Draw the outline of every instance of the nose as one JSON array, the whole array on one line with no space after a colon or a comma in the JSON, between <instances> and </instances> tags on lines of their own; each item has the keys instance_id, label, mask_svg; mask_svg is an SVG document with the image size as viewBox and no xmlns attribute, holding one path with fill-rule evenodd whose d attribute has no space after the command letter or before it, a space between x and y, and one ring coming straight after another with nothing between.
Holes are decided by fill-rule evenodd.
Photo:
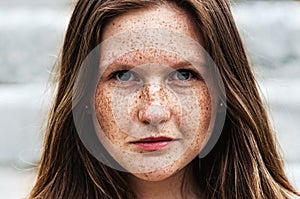
<instances>
[{"instance_id":1,"label":"nose","mask_svg":"<svg viewBox=\"0 0 300 199\"><path fill-rule=\"evenodd\" d=\"M171 115L171 110L170 112L169 104L167 98L167 94L161 86L157 85L148 85L143 89L142 94L140 97L141 103L142 104L139 110L138 111L138 117L140 121L144 124L148 125L157 126L166 122L170 119Z\"/></svg>"},{"instance_id":2,"label":"nose","mask_svg":"<svg viewBox=\"0 0 300 199\"><path fill-rule=\"evenodd\" d=\"M139 114L139 120L143 123L147 125L150 125L157 126L166 122L170 119L170 112L166 110L166 108L160 105L151 104L151 105L141 108L138 114Z\"/></svg>"}]
</instances>

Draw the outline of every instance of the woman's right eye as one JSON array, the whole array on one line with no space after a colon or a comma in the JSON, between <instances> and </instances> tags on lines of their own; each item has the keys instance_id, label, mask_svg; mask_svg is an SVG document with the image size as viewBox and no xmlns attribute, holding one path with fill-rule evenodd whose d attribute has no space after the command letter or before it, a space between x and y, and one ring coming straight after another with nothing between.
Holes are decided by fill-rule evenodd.
<instances>
[{"instance_id":1,"label":"woman's right eye","mask_svg":"<svg viewBox=\"0 0 300 199\"><path fill-rule=\"evenodd\" d=\"M132 81L136 81L138 79L134 73L128 70L121 70L123 71L118 71L114 73L113 72L112 78L116 79L118 81L123 82Z\"/></svg>"}]
</instances>

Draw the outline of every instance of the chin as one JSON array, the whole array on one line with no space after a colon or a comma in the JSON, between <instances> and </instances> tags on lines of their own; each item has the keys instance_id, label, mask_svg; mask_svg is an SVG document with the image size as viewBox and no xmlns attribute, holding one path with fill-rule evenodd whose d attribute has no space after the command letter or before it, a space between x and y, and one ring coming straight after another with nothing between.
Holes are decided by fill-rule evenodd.
<instances>
[{"instance_id":1,"label":"chin","mask_svg":"<svg viewBox=\"0 0 300 199\"><path fill-rule=\"evenodd\" d=\"M173 176L178 175L180 169L176 169L172 167L168 167L168 168L158 170L146 173L134 173L131 175L135 176L135 177L145 181L154 181L152 182L162 181L167 179Z\"/></svg>"}]
</instances>

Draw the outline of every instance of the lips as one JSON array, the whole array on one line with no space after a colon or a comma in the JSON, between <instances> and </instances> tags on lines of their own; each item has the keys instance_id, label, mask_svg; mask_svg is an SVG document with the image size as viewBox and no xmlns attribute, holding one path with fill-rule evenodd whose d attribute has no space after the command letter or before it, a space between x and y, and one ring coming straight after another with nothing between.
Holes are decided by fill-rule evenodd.
<instances>
[{"instance_id":1,"label":"lips","mask_svg":"<svg viewBox=\"0 0 300 199\"><path fill-rule=\"evenodd\" d=\"M131 144L133 144L137 147L143 150L148 151L155 151L164 149L166 147L174 141L174 139L169 137L147 137L149 138L144 138L137 141L131 142Z\"/></svg>"}]
</instances>

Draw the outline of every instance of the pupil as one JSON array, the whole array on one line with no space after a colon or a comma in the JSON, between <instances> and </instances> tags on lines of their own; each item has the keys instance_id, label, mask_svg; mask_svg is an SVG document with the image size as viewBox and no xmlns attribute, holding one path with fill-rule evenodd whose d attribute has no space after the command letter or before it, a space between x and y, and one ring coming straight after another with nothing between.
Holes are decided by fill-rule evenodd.
<instances>
[{"instance_id":1,"label":"pupil","mask_svg":"<svg viewBox=\"0 0 300 199\"><path fill-rule=\"evenodd\" d=\"M178 79L181 80L186 80L190 78L190 72L186 71L178 71L177 75L178 73Z\"/></svg>"}]
</instances>

